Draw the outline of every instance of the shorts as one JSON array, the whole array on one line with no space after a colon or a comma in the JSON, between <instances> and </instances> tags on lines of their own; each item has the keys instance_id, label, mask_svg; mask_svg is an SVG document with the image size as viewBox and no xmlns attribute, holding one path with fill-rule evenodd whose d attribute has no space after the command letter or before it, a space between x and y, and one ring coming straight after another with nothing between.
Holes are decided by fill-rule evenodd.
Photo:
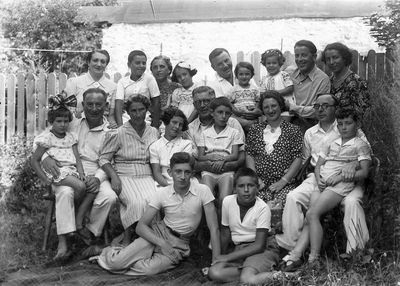
<instances>
[{"instance_id":1,"label":"shorts","mask_svg":"<svg viewBox=\"0 0 400 286\"><path fill-rule=\"evenodd\" d=\"M201 172L202 178L204 178L204 176L209 176L218 182L219 184L219 180L226 177L230 177L233 181L234 172L233 171L229 172L227 172L219 174L214 173L206 171Z\"/></svg>"}]
</instances>

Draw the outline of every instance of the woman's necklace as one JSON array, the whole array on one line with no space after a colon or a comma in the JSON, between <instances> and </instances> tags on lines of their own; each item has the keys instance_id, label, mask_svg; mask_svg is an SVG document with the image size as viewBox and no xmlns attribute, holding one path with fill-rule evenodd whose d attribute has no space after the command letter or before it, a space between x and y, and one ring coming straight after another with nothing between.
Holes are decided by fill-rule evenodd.
<instances>
[{"instance_id":1,"label":"woman's necklace","mask_svg":"<svg viewBox=\"0 0 400 286\"><path fill-rule=\"evenodd\" d=\"M338 88L345 80L351 73L350 69L346 69L348 70L342 75L337 76L333 75L333 84L334 88Z\"/></svg>"}]
</instances>

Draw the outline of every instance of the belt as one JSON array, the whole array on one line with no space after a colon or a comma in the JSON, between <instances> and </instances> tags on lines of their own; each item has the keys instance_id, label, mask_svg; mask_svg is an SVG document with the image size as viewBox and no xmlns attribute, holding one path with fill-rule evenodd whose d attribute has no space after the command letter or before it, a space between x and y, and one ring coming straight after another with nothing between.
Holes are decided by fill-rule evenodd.
<instances>
[{"instance_id":1,"label":"belt","mask_svg":"<svg viewBox=\"0 0 400 286\"><path fill-rule=\"evenodd\" d=\"M169 230L171 234L178 238L185 239L189 239L191 236L181 234L175 231L171 228L167 226L166 226L168 230Z\"/></svg>"}]
</instances>

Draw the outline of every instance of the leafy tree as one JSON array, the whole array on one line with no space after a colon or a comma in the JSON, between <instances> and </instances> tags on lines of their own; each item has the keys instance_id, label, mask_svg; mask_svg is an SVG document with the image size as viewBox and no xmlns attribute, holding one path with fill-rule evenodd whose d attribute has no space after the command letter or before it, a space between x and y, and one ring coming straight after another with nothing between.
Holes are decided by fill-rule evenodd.
<instances>
[{"instance_id":1,"label":"leafy tree","mask_svg":"<svg viewBox=\"0 0 400 286\"><path fill-rule=\"evenodd\" d=\"M37 72L43 70L50 72L59 71L68 73L73 71L79 73L84 70L86 53L78 52L66 52L66 50L79 51L87 51L101 47L102 35L102 27L95 24L88 19L84 22L75 22L80 6L88 5L92 6L102 4L116 4L116 0L24 0L10 5L5 10L6 17L3 22L4 37L9 39L13 48L26 49L42 49L51 51L13 51L9 53L9 58L16 58L24 65L26 70Z\"/></svg>"},{"instance_id":2,"label":"leafy tree","mask_svg":"<svg viewBox=\"0 0 400 286\"><path fill-rule=\"evenodd\" d=\"M400 0L386 0L385 4L386 8L386 11L382 13L378 12L373 14L369 17L369 23L372 27L371 28L370 33L377 41L378 45L383 46L390 49L395 47L398 42L400 38Z\"/></svg>"}]
</instances>

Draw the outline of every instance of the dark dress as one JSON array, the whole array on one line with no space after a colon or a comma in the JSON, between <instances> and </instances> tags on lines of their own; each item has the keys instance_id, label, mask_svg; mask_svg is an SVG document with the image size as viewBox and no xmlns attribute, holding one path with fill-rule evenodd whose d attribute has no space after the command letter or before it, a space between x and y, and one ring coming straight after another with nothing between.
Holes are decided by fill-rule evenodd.
<instances>
[{"instance_id":1,"label":"dark dress","mask_svg":"<svg viewBox=\"0 0 400 286\"><path fill-rule=\"evenodd\" d=\"M263 189L260 190L259 195L265 202L275 199L279 199L285 202L287 193L295 188L297 185L292 179L279 193L271 194L268 188L270 185L278 181L283 177L285 173L284 171L288 169L296 158L301 158L302 152L303 137L299 127L285 121L282 121L280 126L281 130L281 135L275 143L274 145L274 149L271 154L268 154L265 149L265 143L263 138L264 130L268 123L266 122L256 124L251 127L246 138L246 151L248 155L252 156L255 162L256 173L261 178L265 185Z\"/></svg>"},{"instance_id":2,"label":"dark dress","mask_svg":"<svg viewBox=\"0 0 400 286\"><path fill-rule=\"evenodd\" d=\"M160 97L161 109L163 109L167 107L166 105L167 105L168 100L171 96L174 90L180 86L178 83L170 81L168 85L165 85L161 87L159 86L160 93Z\"/></svg>"},{"instance_id":3,"label":"dark dress","mask_svg":"<svg viewBox=\"0 0 400 286\"><path fill-rule=\"evenodd\" d=\"M339 103L339 107L346 108L351 108L357 110L362 116L370 106L370 96L368 90L366 81L360 78L361 77L353 72L352 71L340 85L339 87L335 88L333 84L333 76L330 77L331 83L331 93L338 99Z\"/></svg>"}]
</instances>

